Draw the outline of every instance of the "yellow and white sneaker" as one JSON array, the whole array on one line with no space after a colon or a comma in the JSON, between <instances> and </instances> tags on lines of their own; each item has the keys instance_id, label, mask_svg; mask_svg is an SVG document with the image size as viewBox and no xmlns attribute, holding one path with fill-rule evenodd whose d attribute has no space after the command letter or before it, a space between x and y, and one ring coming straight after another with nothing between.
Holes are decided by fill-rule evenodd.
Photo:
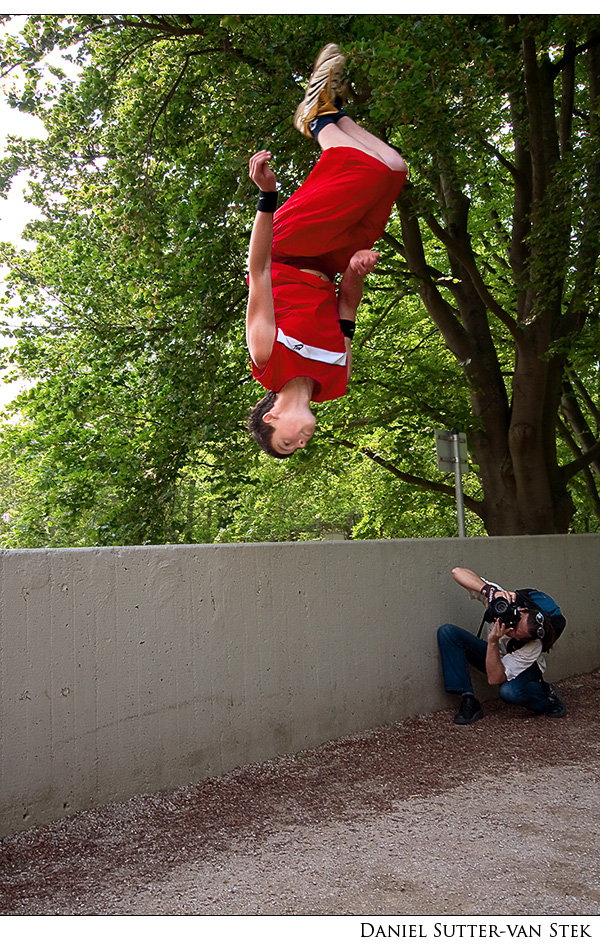
<instances>
[{"instance_id":1,"label":"yellow and white sneaker","mask_svg":"<svg viewBox=\"0 0 600 945\"><path fill-rule=\"evenodd\" d=\"M345 58L336 43L330 43L321 50L315 62L312 74L309 80L304 98L296 110L294 117L294 125L300 132L308 137L313 137L308 125L317 116L336 113L338 109L334 103L336 98L343 94L342 77L345 62Z\"/></svg>"}]
</instances>

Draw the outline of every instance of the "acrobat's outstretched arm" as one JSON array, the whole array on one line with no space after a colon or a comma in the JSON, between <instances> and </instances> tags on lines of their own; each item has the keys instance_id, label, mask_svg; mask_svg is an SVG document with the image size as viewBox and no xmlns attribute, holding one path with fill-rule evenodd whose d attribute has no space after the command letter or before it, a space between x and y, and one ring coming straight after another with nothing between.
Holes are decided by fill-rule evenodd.
<instances>
[{"instance_id":1,"label":"acrobat's outstretched arm","mask_svg":"<svg viewBox=\"0 0 600 945\"><path fill-rule=\"evenodd\" d=\"M256 365L263 366L268 362L274 345L276 331L271 278L271 250L273 238L273 211L268 212L258 209L251 236L248 260L249 274L249 297L246 318L246 335L247 345L252 359ZM275 175L268 165L272 153L264 150L254 154L250 161L250 177L263 193L276 193L277 188Z\"/></svg>"}]
</instances>

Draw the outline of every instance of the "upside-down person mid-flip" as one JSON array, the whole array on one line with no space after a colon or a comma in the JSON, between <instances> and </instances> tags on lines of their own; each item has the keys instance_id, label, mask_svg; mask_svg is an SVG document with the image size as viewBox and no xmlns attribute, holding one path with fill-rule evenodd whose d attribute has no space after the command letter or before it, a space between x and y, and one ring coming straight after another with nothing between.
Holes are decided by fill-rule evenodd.
<instances>
[{"instance_id":1,"label":"upside-down person mid-flip","mask_svg":"<svg viewBox=\"0 0 600 945\"><path fill-rule=\"evenodd\" d=\"M294 123L303 134L317 139L323 153L306 180L277 212L276 176L269 166L271 151L259 151L250 159L250 177L261 191L250 243L246 334L254 378L269 391L250 412L249 427L253 437L267 454L283 459L307 444L316 426L310 403L332 400L344 395L351 368L351 341L365 276L374 270L380 255L371 248L382 235L394 203L407 177L407 166L398 152L354 123L341 108L341 78L344 60L336 44L330 44L319 53L304 99L296 112ZM337 273L343 274L336 291L334 280Z\"/></svg>"}]
</instances>

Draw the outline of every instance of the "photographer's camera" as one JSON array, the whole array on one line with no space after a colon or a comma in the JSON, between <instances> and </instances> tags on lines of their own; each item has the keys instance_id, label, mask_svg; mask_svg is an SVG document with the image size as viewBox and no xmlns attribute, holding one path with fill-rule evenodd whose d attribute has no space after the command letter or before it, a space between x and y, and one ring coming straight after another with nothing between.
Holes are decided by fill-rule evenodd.
<instances>
[{"instance_id":1,"label":"photographer's camera","mask_svg":"<svg viewBox=\"0 0 600 945\"><path fill-rule=\"evenodd\" d=\"M511 602L502 597L495 597L492 601L484 616L484 620L490 623L499 620L506 628L516 627L520 620L521 614L516 603Z\"/></svg>"}]
</instances>

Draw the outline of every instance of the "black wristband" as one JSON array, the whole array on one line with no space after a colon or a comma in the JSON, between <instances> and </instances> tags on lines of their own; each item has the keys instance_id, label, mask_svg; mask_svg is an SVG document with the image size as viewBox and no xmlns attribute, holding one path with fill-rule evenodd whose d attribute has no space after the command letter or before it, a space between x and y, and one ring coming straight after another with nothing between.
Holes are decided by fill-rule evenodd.
<instances>
[{"instance_id":1,"label":"black wristband","mask_svg":"<svg viewBox=\"0 0 600 945\"><path fill-rule=\"evenodd\" d=\"M277 191L269 192L264 192L260 189L257 210L263 212L274 213L277 208L278 195Z\"/></svg>"},{"instance_id":2,"label":"black wristband","mask_svg":"<svg viewBox=\"0 0 600 945\"><path fill-rule=\"evenodd\" d=\"M345 337L352 339L354 335L355 331L355 322L351 320L347 319L339 319L339 322L342 333Z\"/></svg>"}]
</instances>

